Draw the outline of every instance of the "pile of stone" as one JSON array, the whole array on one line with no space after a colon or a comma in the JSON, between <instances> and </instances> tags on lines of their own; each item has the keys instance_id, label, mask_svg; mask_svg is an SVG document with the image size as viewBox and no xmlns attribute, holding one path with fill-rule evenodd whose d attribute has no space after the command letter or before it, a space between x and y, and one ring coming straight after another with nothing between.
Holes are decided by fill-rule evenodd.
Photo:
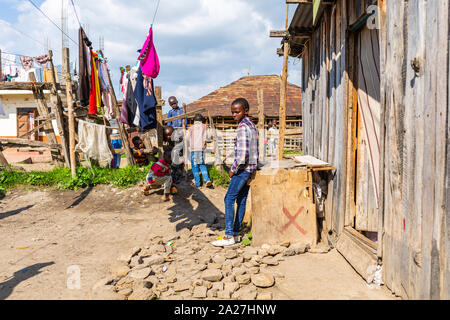
<instances>
[{"instance_id":1,"label":"pile of stone","mask_svg":"<svg viewBox=\"0 0 450 320\"><path fill-rule=\"evenodd\" d=\"M209 228L206 224L195 225L191 230L185 229L168 236L157 236L151 239L149 245L135 248L128 253L119 257L111 269L112 273L111 277L101 280L92 290L92 299L123 299L134 300L167 299L173 300L188 299L221 299L252 300L256 299L267 300L272 299L272 295L269 291L263 289L273 287L277 280L285 276L270 269L290 256L304 253L309 249L309 245L298 243L291 244L287 242L279 245L264 245L260 247L245 246L238 244L226 248L215 247L210 244L220 233L218 226Z\"/></svg>"}]
</instances>

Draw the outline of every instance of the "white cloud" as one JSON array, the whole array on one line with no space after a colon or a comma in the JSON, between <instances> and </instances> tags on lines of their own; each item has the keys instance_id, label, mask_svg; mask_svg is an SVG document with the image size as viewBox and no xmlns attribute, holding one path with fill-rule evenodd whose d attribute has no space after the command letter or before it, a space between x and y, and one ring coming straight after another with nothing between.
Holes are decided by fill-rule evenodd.
<instances>
[{"instance_id":1,"label":"white cloud","mask_svg":"<svg viewBox=\"0 0 450 320\"><path fill-rule=\"evenodd\" d=\"M245 0L183 0L173 1L161 0L154 27L154 36L155 44L161 63L161 71L154 83L162 88L165 101L171 95L176 95L180 101L189 103L218 88L247 75L248 66L252 75L273 74L280 74L282 66L282 59L276 55L276 48L280 46L279 39L269 39L269 30L280 29L284 23L284 5L278 1L268 0L249 1ZM86 30L96 49L101 35L105 39L105 54L108 58L113 79L117 88L120 76L119 67L127 64L134 65L137 55L136 50L141 48L146 38L158 1L140 0L129 1L123 0L74 0L81 23L86 26ZM1 24L0 48L6 51L34 55L43 54L47 38L55 52L55 61L61 61L61 32L25 0L13 1L18 12L17 18L9 17L8 21L16 28L45 45L40 45L10 28ZM61 0L45 0L40 7L55 23L60 24ZM70 1L68 1L69 36L78 43L78 24ZM70 41L71 60L77 59L78 50L74 42ZM291 82L300 80L299 72L289 72ZM292 6L291 13L296 9Z\"/></svg>"}]
</instances>

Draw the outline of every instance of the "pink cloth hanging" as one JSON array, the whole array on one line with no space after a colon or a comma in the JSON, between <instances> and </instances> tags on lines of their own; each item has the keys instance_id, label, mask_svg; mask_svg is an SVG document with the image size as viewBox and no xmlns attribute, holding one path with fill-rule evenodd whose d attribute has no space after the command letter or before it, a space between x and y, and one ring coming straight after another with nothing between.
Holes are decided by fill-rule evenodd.
<instances>
[{"instance_id":1,"label":"pink cloth hanging","mask_svg":"<svg viewBox=\"0 0 450 320\"><path fill-rule=\"evenodd\" d=\"M140 64L143 74L148 77L154 79L159 75L160 65L157 53L153 43L152 27L150 27L149 34L141 50L138 60L140 60Z\"/></svg>"}]
</instances>

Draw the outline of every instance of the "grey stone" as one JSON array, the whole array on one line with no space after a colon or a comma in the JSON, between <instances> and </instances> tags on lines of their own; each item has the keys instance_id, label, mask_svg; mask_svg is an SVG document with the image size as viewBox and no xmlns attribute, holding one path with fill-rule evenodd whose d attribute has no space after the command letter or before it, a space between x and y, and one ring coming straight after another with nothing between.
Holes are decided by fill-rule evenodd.
<instances>
[{"instance_id":1,"label":"grey stone","mask_svg":"<svg viewBox=\"0 0 450 320\"><path fill-rule=\"evenodd\" d=\"M258 250L258 255L262 257L265 257L269 255L268 250L266 249L262 249Z\"/></svg>"},{"instance_id":2,"label":"grey stone","mask_svg":"<svg viewBox=\"0 0 450 320\"><path fill-rule=\"evenodd\" d=\"M132 288L134 280L133 279L128 277L125 277L120 280L119 280L115 286L116 290L119 291L120 291L127 288Z\"/></svg>"},{"instance_id":3,"label":"grey stone","mask_svg":"<svg viewBox=\"0 0 450 320\"><path fill-rule=\"evenodd\" d=\"M225 258L230 259L234 259L238 256L236 252L237 251L231 250L227 250L225 253Z\"/></svg>"},{"instance_id":4,"label":"grey stone","mask_svg":"<svg viewBox=\"0 0 450 320\"><path fill-rule=\"evenodd\" d=\"M220 255L215 255L212 259L213 262L219 264L223 264L226 260L226 258L224 256Z\"/></svg>"},{"instance_id":5,"label":"grey stone","mask_svg":"<svg viewBox=\"0 0 450 320\"><path fill-rule=\"evenodd\" d=\"M236 282L237 282L241 285L245 285L250 283L251 279L251 276L248 274L242 274L244 275L236 276Z\"/></svg>"},{"instance_id":6,"label":"grey stone","mask_svg":"<svg viewBox=\"0 0 450 320\"><path fill-rule=\"evenodd\" d=\"M247 270L244 268L237 267L233 269L233 274L237 277L247 273Z\"/></svg>"},{"instance_id":7,"label":"grey stone","mask_svg":"<svg viewBox=\"0 0 450 320\"><path fill-rule=\"evenodd\" d=\"M309 249L308 252L310 253L317 254L321 254L328 253L330 250L331 249L330 246L326 245L323 245L319 246L315 246Z\"/></svg>"},{"instance_id":8,"label":"grey stone","mask_svg":"<svg viewBox=\"0 0 450 320\"><path fill-rule=\"evenodd\" d=\"M236 279L235 275L231 274L228 276L224 277L222 281L225 283L231 282L235 282L236 280Z\"/></svg>"},{"instance_id":9,"label":"grey stone","mask_svg":"<svg viewBox=\"0 0 450 320\"><path fill-rule=\"evenodd\" d=\"M258 267L252 267L248 269L248 273L251 274L258 274L260 272L260 268Z\"/></svg>"},{"instance_id":10,"label":"grey stone","mask_svg":"<svg viewBox=\"0 0 450 320\"><path fill-rule=\"evenodd\" d=\"M287 248L290 246L290 241L285 241L279 244L282 245L280 246Z\"/></svg>"},{"instance_id":11,"label":"grey stone","mask_svg":"<svg viewBox=\"0 0 450 320\"><path fill-rule=\"evenodd\" d=\"M185 228L186 229L183 229L178 232L179 236L181 239L185 239L185 240L190 238L192 235L191 231Z\"/></svg>"},{"instance_id":12,"label":"grey stone","mask_svg":"<svg viewBox=\"0 0 450 320\"><path fill-rule=\"evenodd\" d=\"M124 277L125 276L130 272L130 268L129 267L122 264L115 264L111 269L111 274L115 279Z\"/></svg>"},{"instance_id":13,"label":"grey stone","mask_svg":"<svg viewBox=\"0 0 450 320\"><path fill-rule=\"evenodd\" d=\"M258 287L263 288L267 288L273 286L275 283L275 279L272 274L262 273L260 274L255 274L251 276L251 280L252 284Z\"/></svg>"},{"instance_id":14,"label":"grey stone","mask_svg":"<svg viewBox=\"0 0 450 320\"><path fill-rule=\"evenodd\" d=\"M264 244L260 247L263 249L269 249L270 247L270 245L268 244Z\"/></svg>"},{"instance_id":15,"label":"grey stone","mask_svg":"<svg viewBox=\"0 0 450 320\"><path fill-rule=\"evenodd\" d=\"M222 265L217 263L211 263L209 264L208 264L207 268L210 269L219 269L219 271L222 267Z\"/></svg>"},{"instance_id":16,"label":"grey stone","mask_svg":"<svg viewBox=\"0 0 450 320\"><path fill-rule=\"evenodd\" d=\"M207 298L215 298L217 295L217 291L209 290L207 292Z\"/></svg>"},{"instance_id":17,"label":"grey stone","mask_svg":"<svg viewBox=\"0 0 450 320\"><path fill-rule=\"evenodd\" d=\"M199 286L194 288L193 297L196 298L206 298L207 296L207 288L202 286Z\"/></svg>"},{"instance_id":18,"label":"grey stone","mask_svg":"<svg viewBox=\"0 0 450 320\"><path fill-rule=\"evenodd\" d=\"M173 288L175 292L179 292L189 290L191 286L191 282L189 281L184 281L182 282L177 282L174 286L174 288Z\"/></svg>"},{"instance_id":19,"label":"grey stone","mask_svg":"<svg viewBox=\"0 0 450 320\"><path fill-rule=\"evenodd\" d=\"M212 283L211 291L212 290L220 291L224 290L224 283L222 282L214 282L216 283Z\"/></svg>"},{"instance_id":20,"label":"grey stone","mask_svg":"<svg viewBox=\"0 0 450 320\"><path fill-rule=\"evenodd\" d=\"M267 265L274 266L278 265L279 264L278 260L273 258L274 257L269 256L268 257L264 257L262 260L262 263Z\"/></svg>"},{"instance_id":21,"label":"grey stone","mask_svg":"<svg viewBox=\"0 0 450 320\"><path fill-rule=\"evenodd\" d=\"M201 234L207 231L208 229L207 224L205 223L201 223L203 224L200 224L193 226L191 230L192 234L197 235Z\"/></svg>"},{"instance_id":22,"label":"grey stone","mask_svg":"<svg viewBox=\"0 0 450 320\"><path fill-rule=\"evenodd\" d=\"M128 274L128 278L129 277L133 279L144 279L150 275L151 273L151 268L149 267L145 267L147 268L139 269L135 269L131 270Z\"/></svg>"},{"instance_id":23,"label":"grey stone","mask_svg":"<svg viewBox=\"0 0 450 320\"><path fill-rule=\"evenodd\" d=\"M233 293L238 290L240 286L239 283L235 282L228 282L226 283L225 284L225 290L227 290Z\"/></svg>"},{"instance_id":24,"label":"grey stone","mask_svg":"<svg viewBox=\"0 0 450 320\"><path fill-rule=\"evenodd\" d=\"M209 281L214 282L220 281L223 277L222 273L220 270L216 269L206 269L202 274L202 279L205 280Z\"/></svg>"},{"instance_id":25,"label":"grey stone","mask_svg":"<svg viewBox=\"0 0 450 320\"><path fill-rule=\"evenodd\" d=\"M278 255L279 253L283 252L283 251L285 248L281 246L277 245L272 245L267 251L269 255L274 256Z\"/></svg>"},{"instance_id":26,"label":"grey stone","mask_svg":"<svg viewBox=\"0 0 450 320\"><path fill-rule=\"evenodd\" d=\"M257 291L255 290L250 289L246 289L242 290L242 288L239 293L239 299L242 300L255 300L257 295Z\"/></svg>"},{"instance_id":27,"label":"grey stone","mask_svg":"<svg viewBox=\"0 0 450 320\"><path fill-rule=\"evenodd\" d=\"M130 296L132 294L133 290L129 288L126 288L120 291L118 291L118 294L120 294L126 297Z\"/></svg>"},{"instance_id":28,"label":"grey stone","mask_svg":"<svg viewBox=\"0 0 450 320\"><path fill-rule=\"evenodd\" d=\"M132 268L137 266L138 265L142 263L142 260L140 256L135 256L133 257L132 257L129 264Z\"/></svg>"},{"instance_id":29,"label":"grey stone","mask_svg":"<svg viewBox=\"0 0 450 320\"><path fill-rule=\"evenodd\" d=\"M309 248L310 247L309 244L302 243L298 242L300 243L295 243L290 245L290 247L285 250L283 254L285 256L290 256L294 255L301 254L305 253Z\"/></svg>"},{"instance_id":30,"label":"grey stone","mask_svg":"<svg viewBox=\"0 0 450 320\"><path fill-rule=\"evenodd\" d=\"M165 262L165 258L160 255L159 255L156 254L149 257L146 257L141 260L143 260L142 264L147 267L155 265L159 265Z\"/></svg>"},{"instance_id":31,"label":"grey stone","mask_svg":"<svg viewBox=\"0 0 450 320\"><path fill-rule=\"evenodd\" d=\"M243 259L242 257L238 257L236 258L231 260L232 264L233 267L237 267L241 265L243 263Z\"/></svg>"}]
</instances>

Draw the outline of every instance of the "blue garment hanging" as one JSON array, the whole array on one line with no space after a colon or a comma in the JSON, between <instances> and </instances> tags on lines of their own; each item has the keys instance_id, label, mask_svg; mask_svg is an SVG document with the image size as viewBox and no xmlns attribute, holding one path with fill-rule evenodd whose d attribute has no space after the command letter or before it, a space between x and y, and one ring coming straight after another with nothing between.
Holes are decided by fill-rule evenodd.
<instances>
[{"instance_id":1,"label":"blue garment hanging","mask_svg":"<svg viewBox=\"0 0 450 320\"><path fill-rule=\"evenodd\" d=\"M156 113L156 109L157 101L155 95L154 85L152 80L152 96L147 96L147 89L144 88L143 80L143 74L141 68L139 68L136 82L136 86L134 92L135 98L139 106L140 116L140 127L144 130L148 130L157 128Z\"/></svg>"}]
</instances>

